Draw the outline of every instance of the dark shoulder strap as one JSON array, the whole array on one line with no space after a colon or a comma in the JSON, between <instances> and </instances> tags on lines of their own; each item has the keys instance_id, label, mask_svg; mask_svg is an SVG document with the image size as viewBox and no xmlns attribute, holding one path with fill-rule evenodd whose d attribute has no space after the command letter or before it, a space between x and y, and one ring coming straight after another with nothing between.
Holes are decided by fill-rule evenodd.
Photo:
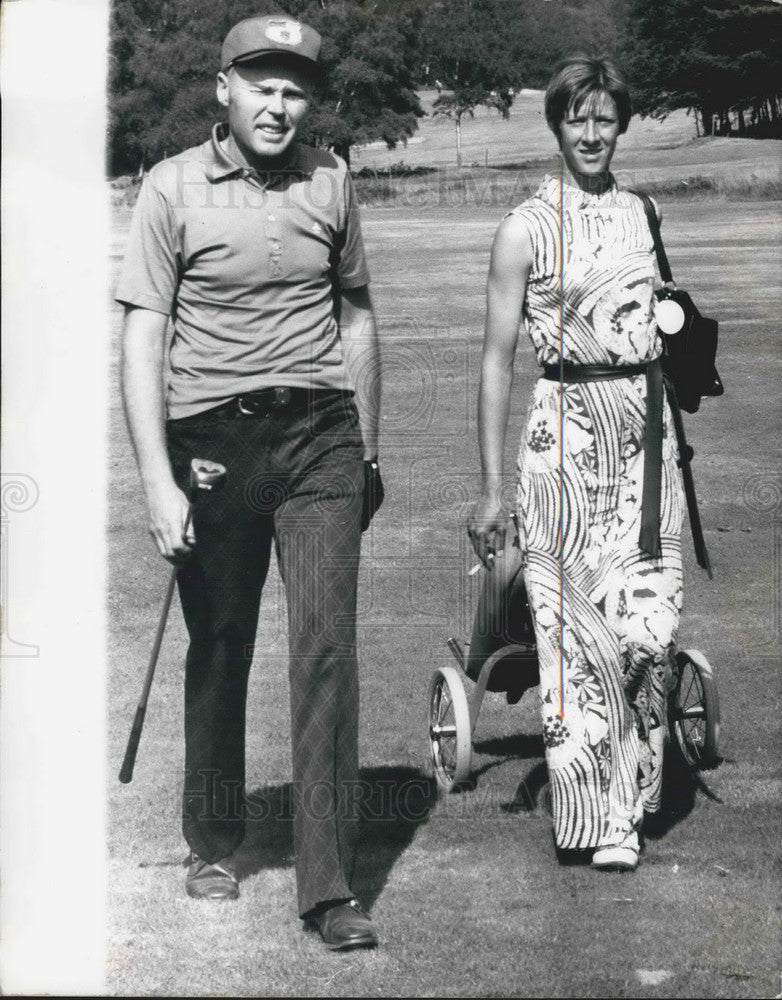
<instances>
[{"instance_id":1,"label":"dark shoulder strap","mask_svg":"<svg viewBox=\"0 0 782 1000\"><path fill-rule=\"evenodd\" d=\"M632 192L639 197L644 207L650 231L652 235L660 274L663 283L673 282L671 269L663 243L654 203L647 193L639 191Z\"/></svg>"}]
</instances>

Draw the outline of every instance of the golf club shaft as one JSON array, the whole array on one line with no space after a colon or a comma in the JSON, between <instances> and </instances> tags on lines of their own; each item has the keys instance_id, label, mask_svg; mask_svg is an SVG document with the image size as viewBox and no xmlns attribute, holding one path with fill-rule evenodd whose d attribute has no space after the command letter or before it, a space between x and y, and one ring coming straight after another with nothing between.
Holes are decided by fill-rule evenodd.
<instances>
[{"instance_id":1,"label":"golf club shaft","mask_svg":"<svg viewBox=\"0 0 782 1000\"><path fill-rule=\"evenodd\" d=\"M156 633L140 699L136 711L130 733L123 762L119 774L120 783L128 783L132 780L134 767L141 735L144 723L147 705L153 679L176 583L177 569L173 568L171 572ZM183 532L183 536L187 533L192 515L192 502L190 503Z\"/></svg>"}]
</instances>

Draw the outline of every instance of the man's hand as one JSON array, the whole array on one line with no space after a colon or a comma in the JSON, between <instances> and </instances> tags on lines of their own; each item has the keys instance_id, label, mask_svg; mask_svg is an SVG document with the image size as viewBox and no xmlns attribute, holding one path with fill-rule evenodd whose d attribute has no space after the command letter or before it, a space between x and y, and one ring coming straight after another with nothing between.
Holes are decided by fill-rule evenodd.
<instances>
[{"instance_id":1,"label":"man's hand","mask_svg":"<svg viewBox=\"0 0 782 1000\"><path fill-rule=\"evenodd\" d=\"M384 499L384 489L377 459L364 460L364 491L361 528L362 532L366 531L370 524L374 515L382 504Z\"/></svg>"},{"instance_id":2,"label":"man's hand","mask_svg":"<svg viewBox=\"0 0 782 1000\"><path fill-rule=\"evenodd\" d=\"M488 570L492 569L495 557L504 551L507 526L509 514L500 501L492 496L482 496L475 505L468 526L468 533L475 553Z\"/></svg>"},{"instance_id":3,"label":"man's hand","mask_svg":"<svg viewBox=\"0 0 782 1000\"><path fill-rule=\"evenodd\" d=\"M189 505L186 495L172 482L164 487L156 488L150 491L147 500L149 521L148 526L160 554L168 561L175 565L181 565L187 558L191 552L196 540L192 521L185 530L188 519Z\"/></svg>"}]
</instances>

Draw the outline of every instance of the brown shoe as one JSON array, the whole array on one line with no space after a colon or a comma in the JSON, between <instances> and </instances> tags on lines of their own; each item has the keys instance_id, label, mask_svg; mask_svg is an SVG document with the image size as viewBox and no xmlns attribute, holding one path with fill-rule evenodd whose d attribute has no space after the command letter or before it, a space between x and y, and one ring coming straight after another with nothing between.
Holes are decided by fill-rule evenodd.
<instances>
[{"instance_id":1,"label":"brown shoe","mask_svg":"<svg viewBox=\"0 0 782 1000\"><path fill-rule=\"evenodd\" d=\"M188 895L193 898L215 901L234 900L239 898L239 889L238 880L229 858L209 864L191 852L186 882L186 890Z\"/></svg>"},{"instance_id":2,"label":"brown shoe","mask_svg":"<svg viewBox=\"0 0 782 1000\"><path fill-rule=\"evenodd\" d=\"M354 899L347 902L331 906L315 917L312 921L318 929L325 944L330 950L345 950L359 948L372 948L377 946L378 939L370 918L360 907L357 901Z\"/></svg>"}]
</instances>

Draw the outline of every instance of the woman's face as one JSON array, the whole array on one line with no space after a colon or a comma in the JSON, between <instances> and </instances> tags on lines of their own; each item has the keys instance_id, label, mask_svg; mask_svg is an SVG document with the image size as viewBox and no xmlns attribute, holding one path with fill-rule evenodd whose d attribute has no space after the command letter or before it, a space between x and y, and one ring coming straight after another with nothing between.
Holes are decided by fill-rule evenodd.
<instances>
[{"instance_id":1,"label":"woman's face","mask_svg":"<svg viewBox=\"0 0 782 1000\"><path fill-rule=\"evenodd\" d=\"M589 96L577 107L571 105L560 125L559 134L560 148L568 169L575 180L582 178L587 181L607 173L614 152L620 129L616 104L612 97L603 91Z\"/></svg>"}]
</instances>

